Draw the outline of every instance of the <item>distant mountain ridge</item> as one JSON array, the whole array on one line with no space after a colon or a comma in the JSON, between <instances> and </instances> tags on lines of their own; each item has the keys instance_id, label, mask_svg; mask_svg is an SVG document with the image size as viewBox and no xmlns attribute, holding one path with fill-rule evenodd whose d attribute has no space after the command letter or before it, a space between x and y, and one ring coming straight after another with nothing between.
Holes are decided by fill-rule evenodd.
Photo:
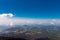
<instances>
[{"instance_id":1,"label":"distant mountain ridge","mask_svg":"<svg viewBox=\"0 0 60 40\"><path fill-rule=\"evenodd\" d=\"M60 35L60 26L58 25L59 26L53 25L40 25L34 24L36 25L25 25L19 26L21 25L16 25L13 27L8 28L4 30L0 33L0 36L11 37L27 37L25 38L32 37L36 38L39 37L49 37L53 36L54 37Z\"/></svg>"}]
</instances>

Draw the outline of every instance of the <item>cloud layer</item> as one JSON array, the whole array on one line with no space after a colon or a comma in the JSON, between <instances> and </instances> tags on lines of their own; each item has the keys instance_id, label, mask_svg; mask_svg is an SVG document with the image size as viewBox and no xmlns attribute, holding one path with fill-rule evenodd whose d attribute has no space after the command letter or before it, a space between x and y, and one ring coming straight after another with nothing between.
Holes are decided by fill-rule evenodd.
<instances>
[{"instance_id":1,"label":"cloud layer","mask_svg":"<svg viewBox=\"0 0 60 40\"><path fill-rule=\"evenodd\" d=\"M52 25L50 24L55 25L59 25L60 23L60 19L34 19L22 18L12 18L14 15L11 13L5 14L7 13L2 13L4 14L0 14L0 25L12 26L15 25L28 25L33 24L46 25Z\"/></svg>"}]
</instances>

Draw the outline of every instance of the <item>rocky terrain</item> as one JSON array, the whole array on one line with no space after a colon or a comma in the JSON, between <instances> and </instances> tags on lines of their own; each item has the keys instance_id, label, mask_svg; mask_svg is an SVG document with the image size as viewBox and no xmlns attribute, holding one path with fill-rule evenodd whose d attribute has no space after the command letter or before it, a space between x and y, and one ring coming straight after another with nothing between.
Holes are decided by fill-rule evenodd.
<instances>
[{"instance_id":1,"label":"rocky terrain","mask_svg":"<svg viewBox=\"0 0 60 40\"><path fill-rule=\"evenodd\" d=\"M17 25L18 26L13 27L3 30L0 34L1 37L10 37L10 39L13 38L20 38L28 40L60 40L60 26L52 25L25 25L21 26Z\"/></svg>"}]
</instances>

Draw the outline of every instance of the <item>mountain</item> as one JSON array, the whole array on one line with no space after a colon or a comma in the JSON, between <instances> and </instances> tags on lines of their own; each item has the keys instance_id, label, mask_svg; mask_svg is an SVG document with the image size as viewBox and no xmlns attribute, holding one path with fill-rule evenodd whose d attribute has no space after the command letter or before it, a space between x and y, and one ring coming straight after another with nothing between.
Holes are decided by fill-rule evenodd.
<instances>
[{"instance_id":1,"label":"mountain","mask_svg":"<svg viewBox=\"0 0 60 40\"><path fill-rule=\"evenodd\" d=\"M44 37L48 37L52 39L56 40L57 39L60 40L59 37L60 39L60 26L52 25L38 25L34 24L36 25L16 25L13 27L11 27L2 31L0 34L0 36L10 37L14 37L17 38L15 37L22 38L20 37L27 38L33 38L31 37L35 38ZM54 39L54 38L55 38L55 39Z\"/></svg>"},{"instance_id":2,"label":"mountain","mask_svg":"<svg viewBox=\"0 0 60 40\"><path fill-rule=\"evenodd\" d=\"M0 25L0 31L7 29L9 28L3 25Z\"/></svg>"}]
</instances>

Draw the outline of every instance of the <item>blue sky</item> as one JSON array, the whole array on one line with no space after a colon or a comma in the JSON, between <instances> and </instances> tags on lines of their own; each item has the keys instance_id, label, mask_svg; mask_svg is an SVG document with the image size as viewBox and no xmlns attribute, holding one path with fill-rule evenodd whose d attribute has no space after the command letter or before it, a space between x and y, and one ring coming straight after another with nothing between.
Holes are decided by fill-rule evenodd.
<instances>
[{"instance_id":1,"label":"blue sky","mask_svg":"<svg viewBox=\"0 0 60 40\"><path fill-rule=\"evenodd\" d=\"M47 18L58 18L59 20L60 16L60 0L0 0L0 13L10 13L17 14L14 16L18 17L29 18L40 18L38 19L44 18L42 19Z\"/></svg>"}]
</instances>

